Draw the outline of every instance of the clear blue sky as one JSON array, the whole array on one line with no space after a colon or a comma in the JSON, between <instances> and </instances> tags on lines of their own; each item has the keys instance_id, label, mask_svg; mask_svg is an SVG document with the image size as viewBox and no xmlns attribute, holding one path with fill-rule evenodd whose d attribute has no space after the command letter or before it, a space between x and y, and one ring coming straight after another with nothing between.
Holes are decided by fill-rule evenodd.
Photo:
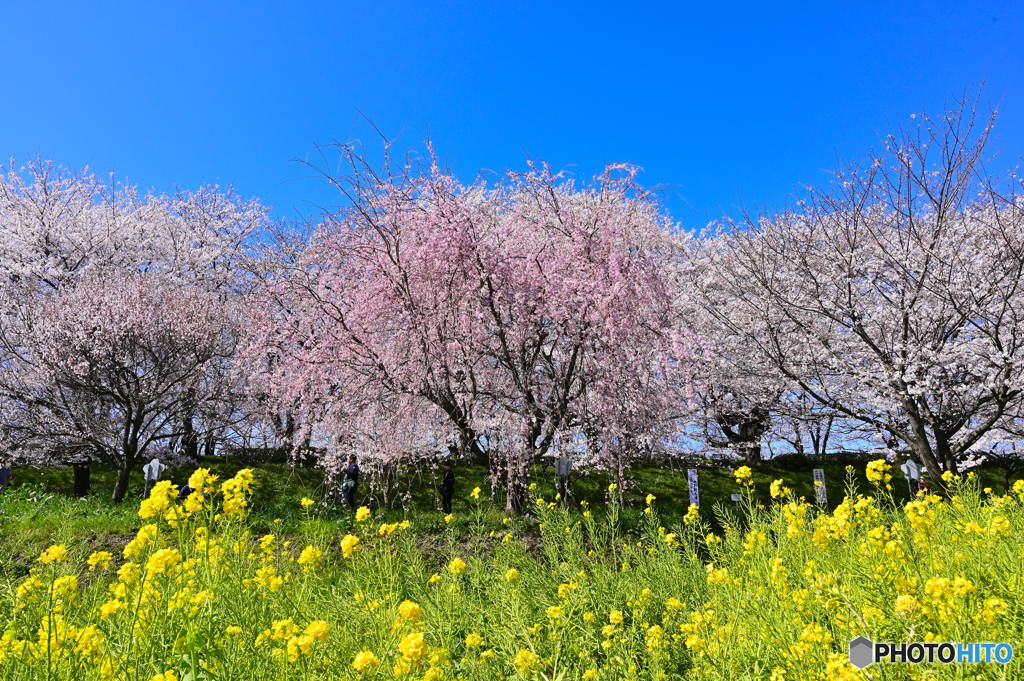
<instances>
[{"instance_id":1,"label":"clear blue sky","mask_svg":"<svg viewBox=\"0 0 1024 681\"><path fill-rule=\"evenodd\" d=\"M643 184L666 184L678 192L669 209L688 228L735 205L777 204L798 184L820 182L836 156L855 157L877 142L887 123L908 123L913 111L939 111L946 96L987 78L986 100L1001 104L1001 168L1016 164L1024 153L1024 2L888 2L741 3L375 2L183 2L3 3L0 28L6 66L0 73L0 155L23 160L38 153L67 165L114 171L142 187L165 191L212 181L265 200L283 217L313 210L305 201L325 201L303 172L291 159L304 156L315 144L356 138L376 144L367 124L354 124L359 109L391 136L405 129L399 148L415 145L428 133L460 177L471 180L479 169L523 168L525 151L580 174L592 174L608 162L632 162L644 167Z\"/></svg>"}]
</instances>

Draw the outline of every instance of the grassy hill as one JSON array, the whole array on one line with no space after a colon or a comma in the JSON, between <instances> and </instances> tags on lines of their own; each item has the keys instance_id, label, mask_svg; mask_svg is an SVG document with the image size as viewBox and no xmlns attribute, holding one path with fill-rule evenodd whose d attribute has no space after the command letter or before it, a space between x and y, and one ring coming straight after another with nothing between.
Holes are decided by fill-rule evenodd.
<instances>
[{"instance_id":1,"label":"grassy hill","mask_svg":"<svg viewBox=\"0 0 1024 681\"><path fill-rule=\"evenodd\" d=\"M133 475L128 496L121 505L110 504L109 495L114 483L114 472L99 465L93 467L91 495L80 499L72 497L73 479L71 468L16 469L14 484L0 496L0 575L11 577L24 574L40 551L54 542L91 550L121 547L142 523L136 512L145 487L141 469ZM317 468L274 463L254 468L255 483L249 520L254 532L295 532L307 514L300 503L304 496L316 500L315 513L324 532L344 532L352 529L352 512L325 498L324 474ZM437 476L428 470L408 470L396 480L403 499L383 515L382 521L413 519L422 538L451 531L469 533L470 492L480 486L485 499L491 492L486 470L481 467L457 466L452 523L446 523L440 508ZM826 463L812 463L800 457L783 456L754 468L755 498L767 503L769 483L779 478L799 496L814 500L812 468L821 467L825 473L829 507L834 508L845 497L849 484L864 494L872 489L865 476L864 462L842 456ZM670 528L681 522L690 502L686 471L640 465L631 470L619 522L626 533L638 531L647 494L654 494L662 522ZM720 526L722 516L733 511L730 495L740 490L729 468L700 468L699 473L701 516L714 527ZM584 500L597 515L602 515L610 477L602 471L573 475L569 508L578 508ZM198 462L225 480L245 466L231 458L207 457ZM554 499L556 477L552 467L536 467L531 473L542 498ZM500 528L505 515L503 497L478 519L486 531ZM1004 493L999 471L984 468L978 471L982 485ZM898 470L894 471L892 496L900 504L910 499L907 484ZM183 485L196 467L183 467L164 474L176 484ZM381 511L380 502L365 483L360 488L364 504Z\"/></svg>"}]
</instances>

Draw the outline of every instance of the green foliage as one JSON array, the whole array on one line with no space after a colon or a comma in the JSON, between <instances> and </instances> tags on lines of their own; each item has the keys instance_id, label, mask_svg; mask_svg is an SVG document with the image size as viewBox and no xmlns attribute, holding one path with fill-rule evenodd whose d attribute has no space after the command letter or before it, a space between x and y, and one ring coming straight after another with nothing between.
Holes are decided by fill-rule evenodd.
<instances>
[{"instance_id":1,"label":"green foliage","mask_svg":"<svg viewBox=\"0 0 1024 681\"><path fill-rule=\"evenodd\" d=\"M474 681L488 679L821 679L839 681L869 678L846 663L845 644L860 633L876 640L1021 641L1024 625L1018 595L1023 587L1024 481L1005 497L986 492L976 476L952 481L950 501L926 495L906 504L896 498L884 465L871 464L872 483L857 484L861 474L851 469L835 509L822 511L800 499L782 480L761 487L761 474L738 469L730 488L744 490L741 505L719 505L713 526L695 507L671 524L661 512L666 502L650 493L634 509L621 509L616 491L606 488L603 499L568 509L535 485L529 515L509 518L493 510L482 490L463 490L454 518L417 514L409 521L365 509L339 517L313 499L300 499L288 533L284 521L255 514L260 476L243 470L226 482L195 471L192 487L207 490L178 505L170 481L156 485L147 501L131 506L137 533L121 550L103 554L73 540L47 548L33 562L33 571L0 587L0 616L8 623L0 643L0 673L4 678L135 679L154 681L243 678ZM931 667L932 678L1014 679L1022 670L1017 659L1011 666ZM7 497L27 513L96 503L30 497L31 487ZM912 679L918 668L883 665L869 669L874 678Z\"/></svg>"},{"instance_id":2,"label":"green foliage","mask_svg":"<svg viewBox=\"0 0 1024 681\"><path fill-rule=\"evenodd\" d=\"M664 501L648 494L625 534L627 515L612 488L606 488L602 514L584 499L578 508L566 508L535 485L529 515L502 518L494 529L482 489L462 496L463 508L425 533L418 521L391 521L366 509L337 520L313 499L300 500L292 534L283 534L284 520L269 520L270 534L254 530L253 504L259 485L256 475L244 470L225 482L196 471L193 487L207 491L176 505L174 486L162 481L135 510L142 527L121 551L103 554L76 543L50 546L36 558L32 572L0 589L0 614L8 624L0 642L0 670L6 679L139 679L151 681L249 678L468 681L491 679L807 679L839 681L868 678L846 663L846 642L863 633L874 640L1020 641L1024 630L1018 595L1024 586L1024 565L1018 552L1024 528L1024 481L1005 498L986 493L975 476L952 481L950 502L931 496L903 504L889 491L886 466L872 463L868 497L858 493L857 472L849 470L844 499L832 511L818 510L785 488L784 478L760 491L759 476L740 468L733 479L744 501L717 509L718 532L693 508L671 526L659 512ZM970 668L972 679L1007 679L1021 674L1021 663L1005 667L986 665ZM883 666L870 669L873 678L913 678L918 668ZM962 678L967 668L931 668L932 678ZM58 503L50 499L16 503Z\"/></svg>"}]
</instances>

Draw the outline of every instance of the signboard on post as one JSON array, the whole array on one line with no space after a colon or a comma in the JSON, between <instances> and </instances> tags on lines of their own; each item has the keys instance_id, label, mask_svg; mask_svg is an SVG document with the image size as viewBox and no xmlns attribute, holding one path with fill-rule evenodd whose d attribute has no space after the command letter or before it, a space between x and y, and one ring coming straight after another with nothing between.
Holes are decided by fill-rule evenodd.
<instances>
[{"instance_id":1,"label":"signboard on post","mask_svg":"<svg viewBox=\"0 0 1024 681\"><path fill-rule=\"evenodd\" d=\"M688 469L687 472L688 476L689 496L689 504L699 506L699 499L698 478L696 469Z\"/></svg>"},{"instance_id":2,"label":"signboard on post","mask_svg":"<svg viewBox=\"0 0 1024 681\"><path fill-rule=\"evenodd\" d=\"M158 461L155 457L150 463L145 465L143 468L145 478L144 495L144 499L148 490L148 485L149 481L158 481L166 467Z\"/></svg>"},{"instance_id":3,"label":"signboard on post","mask_svg":"<svg viewBox=\"0 0 1024 681\"><path fill-rule=\"evenodd\" d=\"M737 503L737 504L742 501L742 494L731 494L731 499L732 501Z\"/></svg>"},{"instance_id":4,"label":"signboard on post","mask_svg":"<svg viewBox=\"0 0 1024 681\"><path fill-rule=\"evenodd\" d=\"M823 507L827 507L827 497L824 472L823 469L813 469L815 494L817 504Z\"/></svg>"},{"instance_id":5,"label":"signboard on post","mask_svg":"<svg viewBox=\"0 0 1024 681\"><path fill-rule=\"evenodd\" d=\"M568 457L562 456L556 459L555 464L557 479L557 484L558 492L562 499L563 505L568 503L569 490L568 486L569 476L571 472L571 462Z\"/></svg>"},{"instance_id":6,"label":"signboard on post","mask_svg":"<svg viewBox=\"0 0 1024 681\"><path fill-rule=\"evenodd\" d=\"M921 467L915 460L906 460L900 467L908 483L909 492L912 497L915 496L920 487L921 475Z\"/></svg>"}]
</instances>

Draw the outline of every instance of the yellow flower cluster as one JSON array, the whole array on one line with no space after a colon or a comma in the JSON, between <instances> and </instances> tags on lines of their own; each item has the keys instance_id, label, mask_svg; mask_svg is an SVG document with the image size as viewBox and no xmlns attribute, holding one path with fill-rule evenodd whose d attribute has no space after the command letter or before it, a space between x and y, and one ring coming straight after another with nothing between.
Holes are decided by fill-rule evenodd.
<instances>
[{"instance_id":1,"label":"yellow flower cluster","mask_svg":"<svg viewBox=\"0 0 1024 681\"><path fill-rule=\"evenodd\" d=\"M892 490L890 482L893 476L889 473L892 467L885 459L878 459L868 463L866 472L867 478L872 484L879 485L885 485L887 489Z\"/></svg>"},{"instance_id":2,"label":"yellow flower cluster","mask_svg":"<svg viewBox=\"0 0 1024 681\"><path fill-rule=\"evenodd\" d=\"M355 553L360 547L360 541L359 537L349 534L348 533L341 541L340 545L343 553L343 557L347 559L353 557Z\"/></svg>"},{"instance_id":3,"label":"yellow flower cluster","mask_svg":"<svg viewBox=\"0 0 1024 681\"><path fill-rule=\"evenodd\" d=\"M225 516L242 515L246 512L247 502L247 495L251 494L254 477L250 469L243 469L232 478L224 482L221 486L221 492L223 496L223 512Z\"/></svg>"},{"instance_id":4,"label":"yellow flower cluster","mask_svg":"<svg viewBox=\"0 0 1024 681\"><path fill-rule=\"evenodd\" d=\"M1004 497L977 490L970 477L950 481L951 502L923 493L904 505L851 492L831 513L804 502L775 480L771 490L778 501L763 508L749 504L714 528L692 506L671 533L659 524L652 494L636 535L624 535L609 515L587 518L567 507L536 504L542 551L516 533L507 543L463 542L456 525L443 533L450 541L448 563L428 570L437 558L415 542L395 539L409 524L373 522L369 513L337 544L322 531L322 520L305 513L299 533L256 534L244 513L227 512L224 498L247 495L245 478L225 488L206 474L197 479L198 509L181 518L166 511L179 504L170 485L154 489L144 522L120 556L101 550L86 557L63 545L50 546L0 604L10 619L0 639L0 669L13 680L41 678L107 681L198 678L350 678L368 681L464 681L565 679L693 679L709 681L755 676L776 681L851 681L867 677L847 663L846 643L862 634L882 640L1021 640L1024 626L1017 612L1024 576L1020 551L1024 530L1024 483ZM1015 669L977 667L982 678L1014 678ZM873 468L884 485L885 468Z\"/></svg>"},{"instance_id":5,"label":"yellow flower cluster","mask_svg":"<svg viewBox=\"0 0 1024 681\"><path fill-rule=\"evenodd\" d=\"M46 549L38 558L38 562L45 564L62 561L65 559L67 553L67 549L66 545L62 544L60 545L53 545Z\"/></svg>"}]
</instances>

